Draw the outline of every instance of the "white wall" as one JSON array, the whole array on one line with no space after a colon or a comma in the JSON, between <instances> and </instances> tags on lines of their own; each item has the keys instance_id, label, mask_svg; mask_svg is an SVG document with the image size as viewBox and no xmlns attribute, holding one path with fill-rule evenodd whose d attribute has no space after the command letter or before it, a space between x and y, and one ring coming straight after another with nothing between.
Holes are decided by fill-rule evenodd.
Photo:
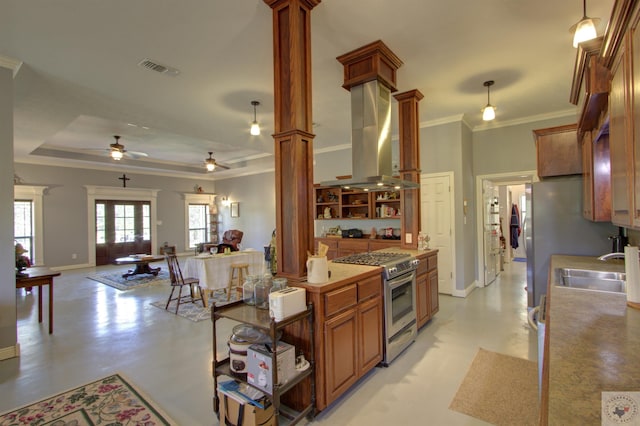
<instances>
[{"instance_id":1,"label":"white wall","mask_svg":"<svg viewBox=\"0 0 640 426\"><path fill-rule=\"evenodd\" d=\"M12 70L0 66L0 244L0 360L14 355L14 349L17 343L17 335L15 273L15 255L13 237L14 230L13 213L13 159L13 74Z\"/></svg>"}]
</instances>

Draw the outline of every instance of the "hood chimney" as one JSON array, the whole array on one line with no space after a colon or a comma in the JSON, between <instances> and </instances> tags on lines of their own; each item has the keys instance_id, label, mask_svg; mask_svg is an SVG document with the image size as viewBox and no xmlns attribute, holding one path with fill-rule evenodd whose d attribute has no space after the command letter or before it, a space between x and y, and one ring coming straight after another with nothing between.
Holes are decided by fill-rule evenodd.
<instances>
[{"instance_id":1,"label":"hood chimney","mask_svg":"<svg viewBox=\"0 0 640 426\"><path fill-rule=\"evenodd\" d=\"M404 63L381 41L379 40L336 58L344 67L344 82L343 87L351 92L352 139L352 178L320 183L325 186L335 186L355 188L373 191L383 191L416 188L420 185L410 181L405 181L392 176L391 113L390 94L396 91L396 71Z\"/></svg>"}]
</instances>

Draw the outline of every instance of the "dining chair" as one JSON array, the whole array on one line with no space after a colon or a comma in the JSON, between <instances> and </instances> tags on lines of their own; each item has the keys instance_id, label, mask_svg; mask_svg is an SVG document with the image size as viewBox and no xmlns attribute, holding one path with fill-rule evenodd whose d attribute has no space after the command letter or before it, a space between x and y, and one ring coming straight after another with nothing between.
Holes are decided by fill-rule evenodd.
<instances>
[{"instance_id":1,"label":"dining chair","mask_svg":"<svg viewBox=\"0 0 640 426\"><path fill-rule=\"evenodd\" d=\"M203 300L199 285L199 279L190 277L187 278L183 277L176 254L174 253L167 253L165 256L167 263L170 276L171 293L170 294L165 308L167 311L171 301L176 301L176 308L175 313L177 314L181 302L184 299L191 298L191 303L195 303L198 300ZM182 290L184 286L188 286L190 291L188 295L182 296ZM179 288L177 297L173 297L176 288ZM198 297L195 296L197 292Z\"/></svg>"}]
</instances>

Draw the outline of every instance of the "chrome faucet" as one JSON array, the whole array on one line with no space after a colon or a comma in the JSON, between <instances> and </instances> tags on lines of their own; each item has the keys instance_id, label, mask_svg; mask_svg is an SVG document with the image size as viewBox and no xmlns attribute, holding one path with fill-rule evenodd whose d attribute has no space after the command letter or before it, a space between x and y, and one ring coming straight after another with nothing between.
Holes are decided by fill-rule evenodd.
<instances>
[{"instance_id":1,"label":"chrome faucet","mask_svg":"<svg viewBox=\"0 0 640 426\"><path fill-rule=\"evenodd\" d=\"M608 253L596 258L601 261L606 261L612 259L623 259L625 258L625 254L620 252L616 252L612 253Z\"/></svg>"}]
</instances>

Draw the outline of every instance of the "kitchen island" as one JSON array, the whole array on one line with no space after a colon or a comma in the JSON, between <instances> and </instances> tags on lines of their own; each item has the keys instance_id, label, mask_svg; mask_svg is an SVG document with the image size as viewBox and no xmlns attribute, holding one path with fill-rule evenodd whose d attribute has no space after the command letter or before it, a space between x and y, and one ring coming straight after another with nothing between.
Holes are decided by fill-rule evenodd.
<instances>
[{"instance_id":1,"label":"kitchen island","mask_svg":"<svg viewBox=\"0 0 640 426\"><path fill-rule=\"evenodd\" d=\"M547 311L540 425L580 424L585 425L600 425L602 415L602 392L640 391L640 311L626 306L626 294L563 287L557 285L560 278L555 269L566 267L606 271L624 272L624 263L598 261L595 257L555 255L551 257L547 299Z\"/></svg>"},{"instance_id":2,"label":"kitchen island","mask_svg":"<svg viewBox=\"0 0 640 426\"><path fill-rule=\"evenodd\" d=\"M382 267L329 262L330 279L324 283L314 284L303 281L291 284L307 289L307 302L314 305L314 316L316 409L321 411L346 392L362 377L382 362L384 353L384 311ZM395 248L383 251L399 251L412 255L420 260L422 265L428 265L422 274L419 266L416 292L419 317L422 309L428 309L427 316L422 312L423 325L437 310L437 250L418 251ZM302 389L285 395L287 406L304 406L306 391ZM435 278L436 284L432 291L420 291L420 280L427 281L428 277ZM290 330L294 334L306 335L304 330ZM435 309L425 308L435 306Z\"/></svg>"}]
</instances>

